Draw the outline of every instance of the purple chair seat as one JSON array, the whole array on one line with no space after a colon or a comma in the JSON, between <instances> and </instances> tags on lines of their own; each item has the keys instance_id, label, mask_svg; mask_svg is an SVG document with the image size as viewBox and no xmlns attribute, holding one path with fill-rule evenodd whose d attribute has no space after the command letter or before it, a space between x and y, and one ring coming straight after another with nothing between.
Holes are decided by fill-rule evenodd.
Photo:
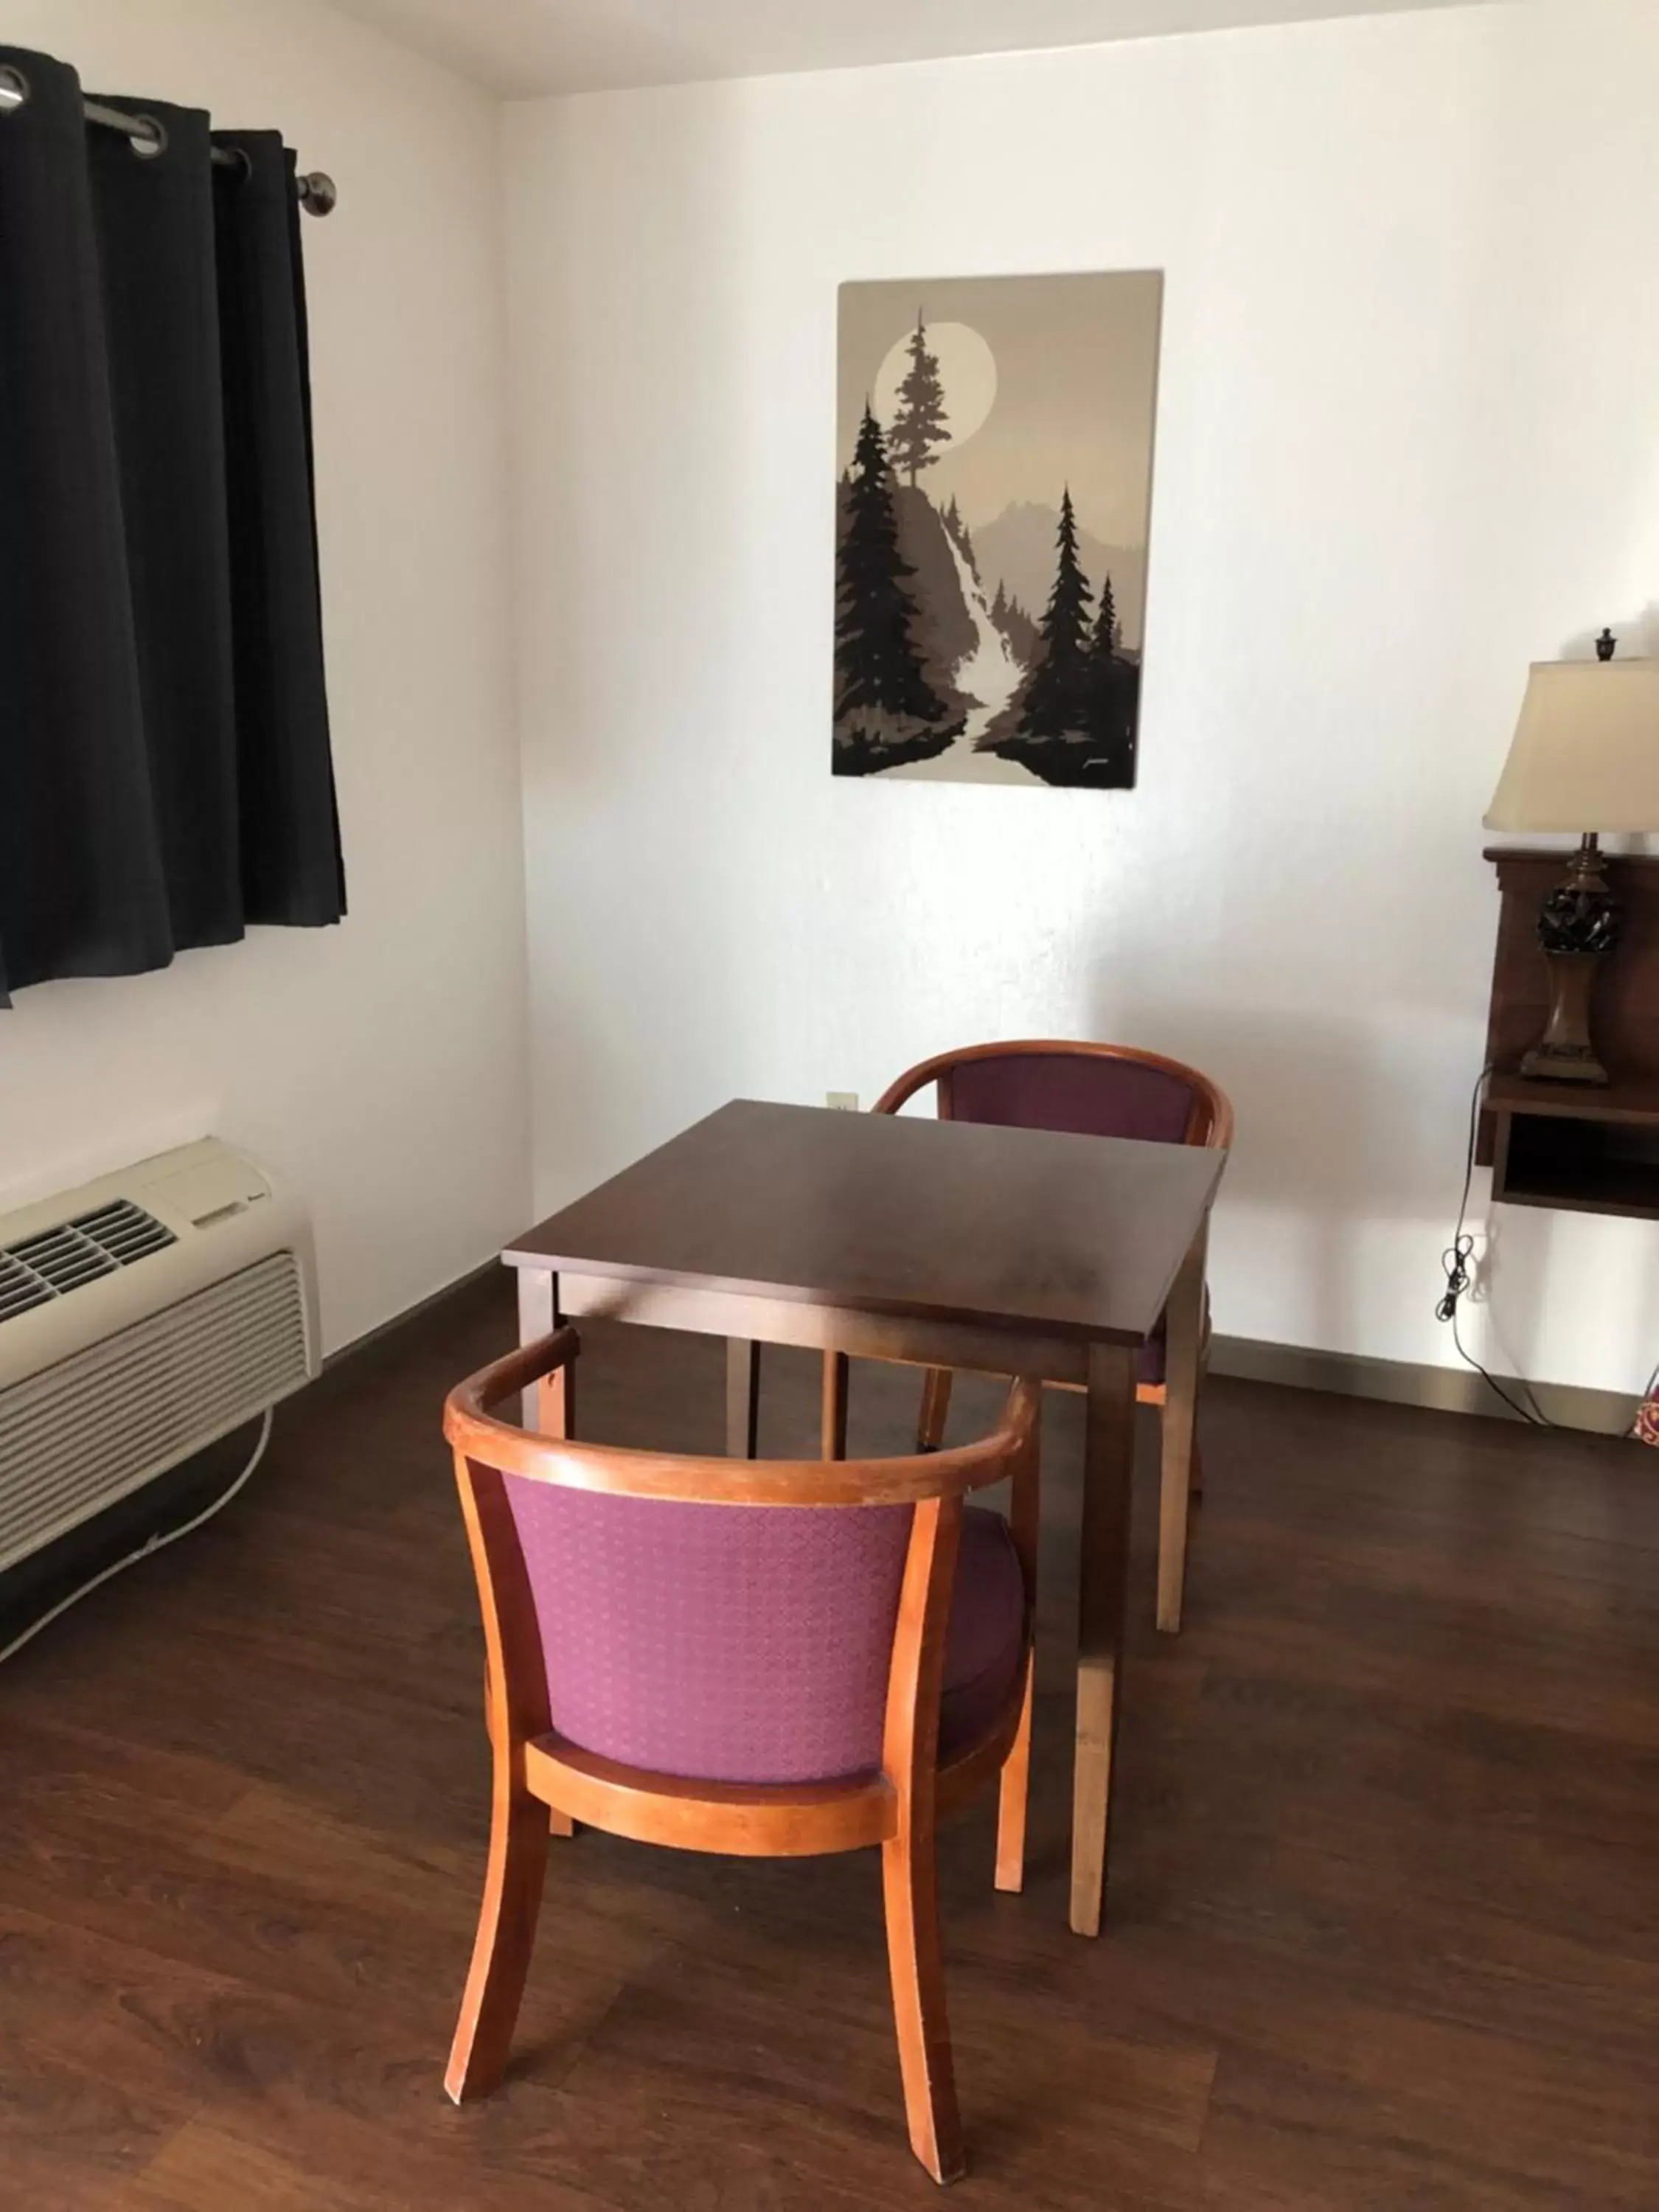
<instances>
[{"instance_id":1,"label":"purple chair seat","mask_svg":"<svg viewBox=\"0 0 1659 2212\"><path fill-rule=\"evenodd\" d=\"M1137 1360L1137 1379L1140 1385L1162 1386L1166 1379L1166 1317L1161 1316L1154 1334L1139 1349ZM1203 1332L1206 1344L1210 1334L1210 1304L1206 1288L1204 1299Z\"/></svg>"},{"instance_id":2,"label":"purple chair seat","mask_svg":"<svg viewBox=\"0 0 1659 2212\"><path fill-rule=\"evenodd\" d=\"M891 1643L911 1516L908 1507L765 1508L682 1504L594 1493L507 1477L507 1487L539 1621L554 1729L569 1741L634 1767L709 1781L792 1783L837 1779L879 1766ZM951 1756L985 1734L1001 1710L1020 1667L1024 1604L1022 1573L1006 1522L994 1511L965 1510L941 1702L940 1752Z\"/></svg>"},{"instance_id":3,"label":"purple chair seat","mask_svg":"<svg viewBox=\"0 0 1659 2212\"><path fill-rule=\"evenodd\" d=\"M1002 1516L990 1509L969 1507L964 1510L959 1558L947 1639L940 1718L940 1751L946 1759L969 1748L994 1725L1012 1688L1020 1665L1024 1600L1023 1577L1008 1527Z\"/></svg>"},{"instance_id":4,"label":"purple chair seat","mask_svg":"<svg viewBox=\"0 0 1659 2212\"><path fill-rule=\"evenodd\" d=\"M1141 1386L1161 1386L1165 1381L1166 1358L1166 1328L1164 1318L1161 1316L1154 1334L1139 1348L1137 1357L1137 1382Z\"/></svg>"}]
</instances>

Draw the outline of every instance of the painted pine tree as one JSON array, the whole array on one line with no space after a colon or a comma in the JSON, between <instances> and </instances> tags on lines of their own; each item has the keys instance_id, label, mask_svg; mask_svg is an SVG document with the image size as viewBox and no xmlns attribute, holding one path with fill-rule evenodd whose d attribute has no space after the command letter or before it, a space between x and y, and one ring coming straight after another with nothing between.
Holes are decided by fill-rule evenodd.
<instances>
[{"instance_id":1,"label":"painted pine tree","mask_svg":"<svg viewBox=\"0 0 1659 2212\"><path fill-rule=\"evenodd\" d=\"M836 637L836 718L860 711L935 722L945 710L927 681L911 628L914 610L906 583L914 572L900 554L891 472L882 432L866 403L847 492L847 523L838 548Z\"/></svg>"},{"instance_id":2,"label":"painted pine tree","mask_svg":"<svg viewBox=\"0 0 1659 2212\"><path fill-rule=\"evenodd\" d=\"M1058 532L1055 580L1039 629L1039 653L1026 690L1019 728L1033 737L1057 737L1085 730L1089 716L1091 640L1089 611L1093 594L1079 558L1075 516L1068 487L1063 495Z\"/></svg>"},{"instance_id":3,"label":"painted pine tree","mask_svg":"<svg viewBox=\"0 0 1659 2212\"><path fill-rule=\"evenodd\" d=\"M1138 669L1120 653L1121 635L1116 616L1114 588L1109 574L1104 577L1090 650L1087 689L1086 722L1092 758L1116 781L1133 782L1139 680Z\"/></svg>"},{"instance_id":4,"label":"painted pine tree","mask_svg":"<svg viewBox=\"0 0 1659 2212\"><path fill-rule=\"evenodd\" d=\"M938 457L933 448L947 441L949 432L937 357L927 347L925 319L919 312L917 325L908 343L910 366L899 388L899 409L893 423L889 442L894 466L905 471L909 485L915 489L919 471L934 464Z\"/></svg>"},{"instance_id":5,"label":"painted pine tree","mask_svg":"<svg viewBox=\"0 0 1659 2212\"><path fill-rule=\"evenodd\" d=\"M1097 662L1117 653L1121 638L1115 608L1115 593L1110 574L1103 576L1094 633L1093 649Z\"/></svg>"}]
</instances>

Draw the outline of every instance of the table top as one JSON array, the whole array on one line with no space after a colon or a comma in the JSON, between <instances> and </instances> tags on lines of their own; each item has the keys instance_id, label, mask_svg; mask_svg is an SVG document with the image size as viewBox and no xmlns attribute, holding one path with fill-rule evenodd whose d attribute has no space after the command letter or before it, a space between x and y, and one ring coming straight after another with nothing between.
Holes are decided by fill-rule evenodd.
<instances>
[{"instance_id":1,"label":"table top","mask_svg":"<svg viewBox=\"0 0 1659 2212\"><path fill-rule=\"evenodd\" d=\"M1209 1148L737 1100L728 1104L518 1239L502 1255L511 1265L771 1297L864 1312L1018 1328L1083 1340L1139 1343L1155 1330L1182 1262L1211 1205L1227 1156Z\"/></svg>"}]
</instances>

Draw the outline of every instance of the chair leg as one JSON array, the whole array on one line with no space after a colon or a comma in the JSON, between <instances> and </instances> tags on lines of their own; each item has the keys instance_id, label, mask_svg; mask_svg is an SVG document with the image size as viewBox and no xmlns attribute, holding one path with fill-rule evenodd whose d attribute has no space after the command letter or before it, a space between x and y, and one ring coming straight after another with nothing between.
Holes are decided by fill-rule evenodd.
<instances>
[{"instance_id":1,"label":"chair leg","mask_svg":"<svg viewBox=\"0 0 1659 2212\"><path fill-rule=\"evenodd\" d=\"M945 2007L938 1904L934 1838L930 1820L923 1834L908 1826L883 1844L884 1893L893 2000L909 2142L915 2155L938 2183L958 2179L965 2166Z\"/></svg>"},{"instance_id":2,"label":"chair leg","mask_svg":"<svg viewBox=\"0 0 1659 2212\"><path fill-rule=\"evenodd\" d=\"M1016 1893L1023 1889L1029 1791L1035 1656L1028 1655L1025 1665L1024 1692L1018 1729L1000 1774L994 1883L998 1891Z\"/></svg>"},{"instance_id":3,"label":"chair leg","mask_svg":"<svg viewBox=\"0 0 1659 2212\"><path fill-rule=\"evenodd\" d=\"M495 2087L505 2070L532 1950L544 1873L550 1826L549 1807L503 1777L498 1777L484 1893L472 1957L445 2078L446 2090L457 2105L486 2095Z\"/></svg>"},{"instance_id":4,"label":"chair leg","mask_svg":"<svg viewBox=\"0 0 1659 2212\"><path fill-rule=\"evenodd\" d=\"M924 1453L939 1449L947 1424L953 1379L951 1370L945 1369L930 1369L926 1373L917 1434L917 1449Z\"/></svg>"}]
</instances>

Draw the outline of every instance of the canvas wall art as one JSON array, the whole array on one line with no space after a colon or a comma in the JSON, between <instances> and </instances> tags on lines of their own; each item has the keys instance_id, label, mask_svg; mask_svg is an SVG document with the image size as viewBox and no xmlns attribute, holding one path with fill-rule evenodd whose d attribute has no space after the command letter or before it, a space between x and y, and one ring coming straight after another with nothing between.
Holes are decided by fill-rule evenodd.
<instances>
[{"instance_id":1,"label":"canvas wall art","mask_svg":"<svg viewBox=\"0 0 1659 2212\"><path fill-rule=\"evenodd\" d=\"M1157 271L848 283L840 289L833 763L836 775L1129 789L1136 781L1150 504L1163 282Z\"/></svg>"}]
</instances>

